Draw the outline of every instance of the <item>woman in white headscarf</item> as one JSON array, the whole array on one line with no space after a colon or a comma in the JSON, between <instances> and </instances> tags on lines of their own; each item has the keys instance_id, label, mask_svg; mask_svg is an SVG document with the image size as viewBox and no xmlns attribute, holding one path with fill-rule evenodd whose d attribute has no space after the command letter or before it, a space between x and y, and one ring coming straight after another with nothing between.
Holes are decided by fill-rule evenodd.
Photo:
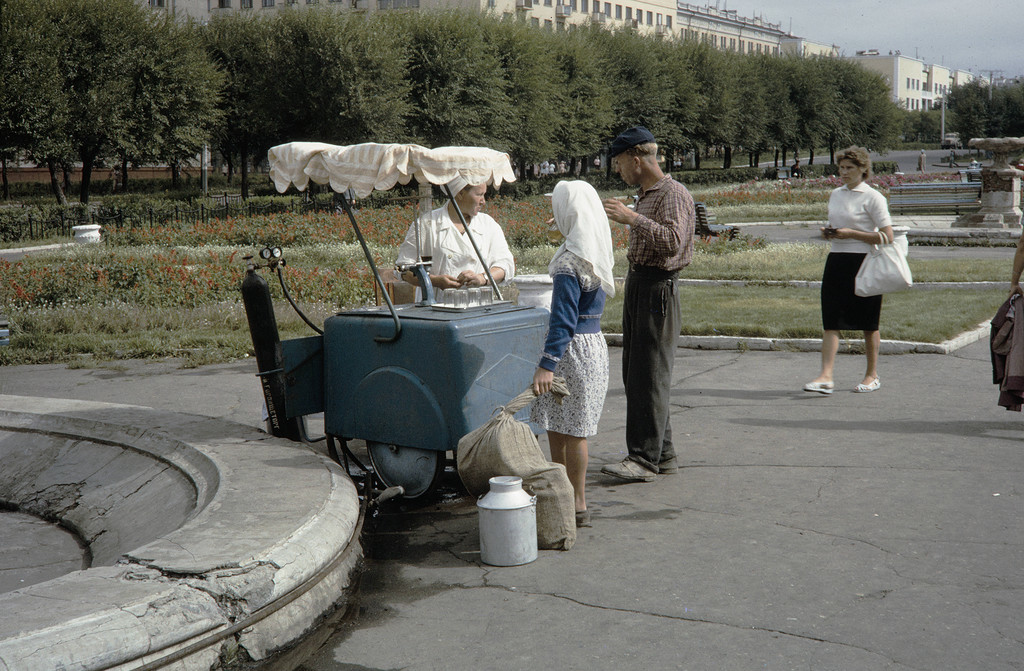
<instances>
[{"instance_id":1,"label":"woman in white headscarf","mask_svg":"<svg viewBox=\"0 0 1024 671\"><path fill-rule=\"evenodd\" d=\"M613 270L614 261L609 223L601 201L595 189L585 181L560 181L554 189L552 200L555 224L565 239L548 266L553 286L549 327L543 354L533 380L534 391L539 397L531 408L531 420L547 430L552 460L565 465L569 479L574 488L577 526L590 526L590 515L585 498L585 480L589 456L587 437L596 434L608 384L608 352L600 324L606 298L615 294ZM571 395L559 405L549 392L554 375L564 377Z\"/></svg>"}]
</instances>

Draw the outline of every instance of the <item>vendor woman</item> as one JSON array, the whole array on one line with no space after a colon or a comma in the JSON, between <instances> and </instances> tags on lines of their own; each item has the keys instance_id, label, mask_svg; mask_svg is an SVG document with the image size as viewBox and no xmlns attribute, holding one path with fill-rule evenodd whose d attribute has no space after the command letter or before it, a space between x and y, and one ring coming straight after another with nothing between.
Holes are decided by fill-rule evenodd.
<instances>
[{"instance_id":1,"label":"vendor woman","mask_svg":"<svg viewBox=\"0 0 1024 671\"><path fill-rule=\"evenodd\" d=\"M456 202L496 283L506 283L514 277L514 261L501 228L493 218L481 211L485 203L487 184L471 185L461 176L447 184L455 199L430 212L429 219L421 219L419 225L419 257L417 257L416 222L411 225L396 260L396 265L408 265L429 257L431 264L428 270L432 285L438 289L454 289L464 287L480 287L488 284L487 276L455 208ZM406 271L401 275L405 281L413 284L417 283L412 272Z\"/></svg>"}]
</instances>

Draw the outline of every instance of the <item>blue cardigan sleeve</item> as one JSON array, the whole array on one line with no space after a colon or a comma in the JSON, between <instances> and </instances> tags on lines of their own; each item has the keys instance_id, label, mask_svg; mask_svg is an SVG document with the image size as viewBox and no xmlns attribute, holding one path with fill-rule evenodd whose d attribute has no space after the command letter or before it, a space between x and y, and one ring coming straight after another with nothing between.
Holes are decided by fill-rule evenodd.
<instances>
[{"instance_id":1,"label":"blue cardigan sleeve","mask_svg":"<svg viewBox=\"0 0 1024 671\"><path fill-rule=\"evenodd\" d=\"M579 315L579 305L581 289L578 279L574 274L559 274L553 276L553 288L548 332L539 367L553 372L576 331Z\"/></svg>"}]
</instances>

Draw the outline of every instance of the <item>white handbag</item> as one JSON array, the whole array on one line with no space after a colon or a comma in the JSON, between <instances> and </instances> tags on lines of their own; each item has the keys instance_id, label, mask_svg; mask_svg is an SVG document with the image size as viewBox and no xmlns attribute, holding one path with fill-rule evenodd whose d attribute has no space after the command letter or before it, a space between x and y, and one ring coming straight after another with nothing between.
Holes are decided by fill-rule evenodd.
<instances>
[{"instance_id":1,"label":"white handbag","mask_svg":"<svg viewBox=\"0 0 1024 671\"><path fill-rule=\"evenodd\" d=\"M912 275L906 260L906 248L902 239L899 243L891 240L888 244L874 245L863 261L855 280L855 293L859 296L866 297L906 290L913 285ZM885 233L880 232L882 239L886 239Z\"/></svg>"}]
</instances>

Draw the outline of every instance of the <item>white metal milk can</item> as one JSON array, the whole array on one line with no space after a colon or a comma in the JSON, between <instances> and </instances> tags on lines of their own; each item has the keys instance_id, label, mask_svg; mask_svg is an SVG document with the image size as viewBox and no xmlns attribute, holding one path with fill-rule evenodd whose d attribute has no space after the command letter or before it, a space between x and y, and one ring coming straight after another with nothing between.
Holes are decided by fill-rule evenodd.
<instances>
[{"instance_id":1,"label":"white metal milk can","mask_svg":"<svg viewBox=\"0 0 1024 671\"><path fill-rule=\"evenodd\" d=\"M497 476L489 479L490 491L478 499L481 558L484 563L495 566L512 566L524 564L534 561L538 555L536 516L536 497L529 494L522 488L522 478L515 476Z\"/></svg>"}]
</instances>

